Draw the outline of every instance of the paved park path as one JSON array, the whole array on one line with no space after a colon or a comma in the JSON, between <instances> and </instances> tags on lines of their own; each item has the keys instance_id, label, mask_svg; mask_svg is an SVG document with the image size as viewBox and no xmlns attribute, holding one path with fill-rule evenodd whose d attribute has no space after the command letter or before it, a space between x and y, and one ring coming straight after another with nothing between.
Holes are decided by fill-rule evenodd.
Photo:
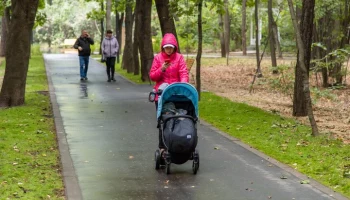
<instances>
[{"instance_id":1,"label":"paved park path","mask_svg":"<svg viewBox=\"0 0 350 200\"><path fill-rule=\"evenodd\" d=\"M88 74L89 81L80 81L77 55L67 54L44 54L45 62L50 85L50 92L54 113L67 196L68 200L132 200L164 200L168 199L185 200L260 200L268 199L283 200L314 200L347 199L312 180L310 184L300 184L306 177L252 149L238 141L219 132L202 122L198 127L199 138L198 147L201 164L197 175L193 175L191 170L192 162L188 162L182 165L172 165L171 170L172 174L166 175L163 170L155 171L154 166L154 152L157 146L158 132L156 128L155 106L147 101L148 93L152 87L148 85L136 85L116 75L117 82L108 83L104 66L91 58ZM281 175L288 179L280 179Z\"/></svg>"}]
</instances>

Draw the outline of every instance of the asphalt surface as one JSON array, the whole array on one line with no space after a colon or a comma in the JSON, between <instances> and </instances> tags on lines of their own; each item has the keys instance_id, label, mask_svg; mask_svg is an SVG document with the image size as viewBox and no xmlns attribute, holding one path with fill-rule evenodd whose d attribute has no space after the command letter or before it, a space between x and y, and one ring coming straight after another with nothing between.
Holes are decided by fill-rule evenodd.
<instances>
[{"instance_id":1,"label":"asphalt surface","mask_svg":"<svg viewBox=\"0 0 350 200\"><path fill-rule=\"evenodd\" d=\"M200 155L200 167L197 175L193 175L190 161L182 165L172 165L171 174L166 175L164 170L155 171L154 154L158 144L157 137L155 106L147 100L151 85L135 85L116 74L117 82L108 83L104 66L91 58L88 74L89 81L80 81L78 59L77 55L61 54L44 54L45 62L50 85L50 93L53 107L62 164L64 181L66 186L66 195L69 200L105 200L114 199L127 200L131 199L162 200L166 199L187 200L233 200L251 200L270 199L285 200L289 199L308 200L347 199L311 179L309 184L300 184L306 177L249 147L202 122L198 126L199 139L197 148Z\"/></svg>"}]
</instances>

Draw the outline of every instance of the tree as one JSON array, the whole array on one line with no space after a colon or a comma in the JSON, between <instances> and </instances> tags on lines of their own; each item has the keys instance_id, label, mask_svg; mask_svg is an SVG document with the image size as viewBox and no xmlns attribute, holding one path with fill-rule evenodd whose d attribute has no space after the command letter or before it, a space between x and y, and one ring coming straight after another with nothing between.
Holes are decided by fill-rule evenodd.
<instances>
[{"instance_id":1,"label":"tree","mask_svg":"<svg viewBox=\"0 0 350 200\"><path fill-rule=\"evenodd\" d=\"M102 51L102 43L105 35L104 34L105 30L104 25L104 18L100 18L101 36L100 34L100 45L99 54L100 54L104 53ZM101 11L104 12L104 3L102 0L100 3Z\"/></svg>"},{"instance_id":2,"label":"tree","mask_svg":"<svg viewBox=\"0 0 350 200\"><path fill-rule=\"evenodd\" d=\"M115 8L116 20L116 24L115 28L116 28L115 34L119 44L119 47L117 55L117 63L120 63L120 54L122 43L122 30L124 17L124 13L123 11L120 15L119 12L119 8L118 6L119 0L115 0Z\"/></svg>"},{"instance_id":3,"label":"tree","mask_svg":"<svg viewBox=\"0 0 350 200\"><path fill-rule=\"evenodd\" d=\"M304 53L297 57L297 63L295 69L294 97L293 100L293 116L307 116L308 113L307 108L308 107L304 89L305 86L303 82L304 77L304 72L300 65L301 65L301 60L298 58L301 56L303 57L307 78L309 79L310 64L311 56L311 49L313 30L314 8L314 0L304 0L303 3L300 25L300 36L302 40L304 48L303 51ZM298 54L301 53L297 44L298 50Z\"/></svg>"},{"instance_id":4,"label":"tree","mask_svg":"<svg viewBox=\"0 0 350 200\"><path fill-rule=\"evenodd\" d=\"M170 15L169 6L169 0L155 0L156 8L158 15L159 20L162 33L163 37L166 33L173 33L177 40L178 40L175 26L174 20L172 16ZM180 51L180 46L179 44L178 51L179 53Z\"/></svg>"},{"instance_id":5,"label":"tree","mask_svg":"<svg viewBox=\"0 0 350 200\"><path fill-rule=\"evenodd\" d=\"M228 65L228 61L230 48L230 17L228 7L228 0L224 0L225 9L224 22L224 32L225 44L225 48L227 61L227 65Z\"/></svg>"},{"instance_id":6,"label":"tree","mask_svg":"<svg viewBox=\"0 0 350 200\"><path fill-rule=\"evenodd\" d=\"M128 0L126 1L125 20L125 42L123 56L122 64L122 68L127 70L128 73L131 73L133 70L133 52L132 47L133 49L132 41L132 37L133 19L133 15L132 11L133 7L133 0Z\"/></svg>"},{"instance_id":7,"label":"tree","mask_svg":"<svg viewBox=\"0 0 350 200\"><path fill-rule=\"evenodd\" d=\"M141 10L142 5L140 5L141 1L142 0L136 0L134 20L135 25L134 32L133 51L133 61L134 75L139 75L140 73L139 53L139 34L141 26Z\"/></svg>"},{"instance_id":8,"label":"tree","mask_svg":"<svg viewBox=\"0 0 350 200\"><path fill-rule=\"evenodd\" d=\"M312 33L307 33L304 31L312 29L313 25L314 12L315 0L303 0L303 11L302 18L300 26L303 31L304 35L302 35L297 22L292 0L288 0L289 8L291 16L293 22L294 30L297 42L298 54L298 63L297 67L302 71L298 74L302 76L303 89L305 100L307 107L307 113L312 129L312 135L315 136L319 135L318 128L313 114L311 97L310 93L309 82L308 70L306 66L307 61L310 62L308 53L310 52L311 48L311 43L308 47L309 41L304 41L305 37L311 35L312 37ZM305 102L297 102L303 104ZM304 36L304 38L301 37ZM294 80L297 81L297 79Z\"/></svg>"},{"instance_id":9,"label":"tree","mask_svg":"<svg viewBox=\"0 0 350 200\"><path fill-rule=\"evenodd\" d=\"M28 70L30 51L30 46L31 42L30 40L37 10L39 4L39 0L11 0L11 17L9 21L9 31L6 49L6 66L4 78L0 96L0 107L10 107L23 105L25 101L25 93L26 79Z\"/></svg>"},{"instance_id":10,"label":"tree","mask_svg":"<svg viewBox=\"0 0 350 200\"><path fill-rule=\"evenodd\" d=\"M112 4L112 0L106 0L106 30L112 30L111 16Z\"/></svg>"},{"instance_id":11,"label":"tree","mask_svg":"<svg viewBox=\"0 0 350 200\"><path fill-rule=\"evenodd\" d=\"M219 14L219 29L222 31L219 31L220 44L221 50L221 57L224 58L226 57L226 52L225 39L225 35L223 29L224 31L224 24L223 15L221 14Z\"/></svg>"},{"instance_id":12,"label":"tree","mask_svg":"<svg viewBox=\"0 0 350 200\"><path fill-rule=\"evenodd\" d=\"M260 57L259 46L260 41L259 34L259 0L255 0L255 12L254 10L255 18L255 36L256 40L255 42L256 52L257 68L256 75L258 77L262 77L262 74L260 64Z\"/></svg>"},{"instance_id":13,"label":"tree","mask_svg":"<svg viewBox=\"0 0 350 200\"><path fill-rule=\"evenodd\" d=\"M241 27L242 35L242 51L244 56L247 55L247 51L246 36L247 27L246 24L246 8L247 0L243 0L242 3L242 29Z\"/></svg>"},{"instance_id":14,"label":"tree","mask_svg":"<svg viewBox=\"0 0 350 200\"><path fill-rule=\"evenodd\" d=\"M141 77L142 81L148 81L150 80L149 76L149 72L152 65L153 59L154 58L152 45L151 24L151 22L152 0L141 0L141 4L139 5L143 5L140 10L141 18L142 23L141 24L139 33L139 46L141 65Z\"/></svg>"},{"instance_id":15,"label":"tree","mask_svg":"<svg viewBox=\"0 0 350 200\"><path fill-rule=\"evenodd\" d=\"M6 52L6 47L9 24L10 14L10 7L6 5L7 0L3 0L5 6L4 11L2 18L1 29L1 38L0 55L1 57L5 56Z\"/></svg>"},{"instance_id":16,"label":"tree","mask_svg":"<svg viewBox=\"0 0 350 200\"><path fill-rule=\"evenodd\" d=\"M272 0L268 0L268 26L269 32L268 36L270 44L269 43L271 55L271 60L274 74L278 73L277 68L276 70L277 65L276 54L276 50L275 45L276 47L274 36L273 26L274 22L273 15L272 4Z\"/></svg>"},{"instance_id":17,"label":"tree","mask_svg":"<svg viewBox=\"0 0 350 200\"><path fill-rule=\"evenodd\" d=\"M201 70L201 63L202 45L202 7L203 0L199 0L198 5L198 47L196 59L196 86L198 93L199 101L200 99L201 95L201 80L200 76Z\"/></svg>"}]
</instances>

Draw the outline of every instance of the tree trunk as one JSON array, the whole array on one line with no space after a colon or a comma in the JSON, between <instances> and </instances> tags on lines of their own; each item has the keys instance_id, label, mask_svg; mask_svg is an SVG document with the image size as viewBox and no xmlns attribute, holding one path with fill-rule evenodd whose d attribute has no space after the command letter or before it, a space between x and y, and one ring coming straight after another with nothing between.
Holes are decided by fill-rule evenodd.
<instances>
[{"instance_id":1,"label":"tree trunk","mask_svg":"<svg viewBox=\"0 0 350 200\"><path fill-rule=\"evenodd\" d=\"M277 66L276 54L275 41L273 31L273 23L274 21L272 7L272 0L268 0L268 27L269 32L268 36L270 44L269 45L270 47L271 59L273 70L273 74L277 74L278 73Z\"/></svg>"},{"instance_id":2,"label":"tree trunk","mask_svg":"<svg viewBox=\"0 0 350 200\"><path fill-rule=\"evenodd\" d=\"M223 15L221 14L219 14L219 28L224 31L220 31L220 41L221 53L221 57L224 58L226 57L225 41L224 28Z\"/></svg>"},{"instance_id":3,"label":"tree trunk","mask_svg":"<svg viewBox=\"0 0 350 200\"><path fill-rule=\"evenodd\" d=\"M139 35L141 23L140 25L141 20L141 10L140 10L142 6L141 3L142 3L141 0L136 0L135 10L134 13L135 13L134 16L135 25L134 32L133 51L133 58L134 71L134 75L139 75L140 73L139 52Z\"/></svg>"},{"instance_id":4,"label":"tree trunk","mask_svg":"<svg viewBox=\"0 0 350 200\"><path fill-rule=\"evenodd\" d=\"M119 47L117 55L117 63L120 63L120 55L122 44L122 30L123 24L124 14L123 12L120 17L119 15L120 15L118 11L116 9L116 37L118 41L119 45Z\"/></svg>"},{"instance_id":5,"label":"tree trunk","mask_svg":"<svg viewBox=\"0 0 350 200\"><path fill-rule=\"evenodd\" d=\"M242 51L244 56L248 55L247 54L247 50L246 37L247 26L246 21L246 6L247 0L243 0L242 3Z\"/></svg>"},{"instance_id":6,"label":"tree trunk","mask_svg":"<svg viewBox=\"0 0 350 200\"><path fill-rule=\"evenodd\" d=\"M4 13L2 17L1 32L1 40L0 53L0 57L4 57L6 53L6 47L9 24L10 14L10 9L11 8L7 7L4 9Z\"/></svg>"},{"instance_id":7,"label":"tree trunk","mask_svg":"<svg viewBox=\"0 0 350 200\"><path fill-rule=\"evenodd\" d=\"M293 103L293 116L307 116L308 113L307 108L308 107L306 99L307 98L304 93L305 86L303 80L304 73L300 67L301 63L300 56L302 56L304 61L304 65L306 69L306 75L309 80L309 74L311 55L311 49L313 29L314 9L314 3L311 2L315 0L304 0L303 3L301 19L300 24L300 36L302 40L304 49L303 50L304 53L298 56L295 72L294 96ZM300 51L297 53L300 54Z\"/></svg>"},{"instance_id":8,"label":"tree trunk","mask_svg":"<svg viewBox=\"0 0 350 200\"><path fill-rule=\"evenodd\" d=\"M128 0L126 1L125 18L125 42L123 55L122 64L122 68L127 70L128 73L132 73L133 71L133 51L132 46L133 48L132 37L133 17L132 8L133 0Z\"/></svg>"},{"instance_id":9,"label":"tree trunk","mask_svg":"<svg viewBox=\"0 0 350 200\"><path fill-rule=\"evenodd\" d=\"M110 0L106 0L106 30L112 30L111 17L112 1Z\"/></svg>"},{"instance_id":10,"label":"tree trunk","mask_svg":"<svg viewBox=\"0 0 350 200\"><path fill-rule=\"evenodd\" d=\"M152 44L151 23L151 22L152 0L141 0L143 6L141 8L142 22L140 28L141 31L139 33L139 45L141 64L141 77L142 81L148 81L150 80L149 76L149 72L152 65L153 59L154 58Z\"/></svg>"},{"instance_id":11,"label":"tree trunk","mask_svg":"<svg viewBox=\"0 0 350 200\"><path fill-rule=\"evenodd\" d=\"M30 38L38 6L39 0L11 0L11 19L9 25L9 29L6 47L6 66L4 78L0 96L0 107L10 107L23 105L25 101L25 91L27 74L28 70L30 51Z\"/></svg>"},{"instance_id":12,"label":"tree trunk","mask_svg":"<svg viewBox=\"0 0 350 200\"><path fill-rule=\"evenodd\" d=\"M305 99L307 104L307 108L308 116L312 129L312 135L315 136L319 135L318 128L313 114L311 97L310 93L309 84L309 79L307 65L306 67L305 62L308 57L307 52L311 52L311 46L304 45L304 43L301 32L299 29L295 14L293 5L292 0L288 0L289 8L291 16L293 23L297 43L298 53L299 51L298 58L301 71L302 69L303 84L303 88ZM303 15L300 27L305 31L311 29L311 33L302 32L306 35L312 35L314 12L315 0L304 0L303 3ZM312 40L305 43L307 44L311 43ZM308 65L311 63L309 61Z\"/></svg>"},{"instance_id":13,"label":"tree trunk","mask_svg":"<svg viewBox=\"0 0 350 200\"><path fill-rule=\"evenodd\" d=\"M229 5L228 0L224 0L225 7L224 24L224 33L225 43L226 59L226 64L228 65L229 54L230 50L230 26L229 11L228 9Z\"/></svg>"},{"instance_id":14,"label":"tree trunk","mask_svg":"<svg viewBox=\"0 0 350 200\"><path fill-rule=\"evenodd\" d=\"M105 33L104 24L104 20L103 17L100 21L101 31L101 35L100 39L101 37L100 45L99 54L102 55L102 47L101 49L102 45L102 42L105 36L105 35L104 31ZM100 4L101 10L102 11L104 11L104 4L103 0Z\"/></svg>"},{"instance_id":15,"label":"tree trunk","mask_svg":"<svg viewBox=\"0 0 350 200\"><path fill-rule=\"evenodd\" d=\"M156 7L159 20L162 33L162 37L163 36L167 33L173 33L177 40L178 41L175 24L174 21L173 17L171 17L169 10L169 0L155 0ZM180 52L180 45L178 48L178 52Z\"/></svg>"},{"instance_id":16,"label":"tree trunk","mask_svg":"<svg viewBox=\"0 0 350 200\"><path fill-rule=\"evenodd\" d=\"M260 47L259 42L260 44L259 31L259 0L255 0L255 21L256 29L255 31L256 35L256 39L255 43L256 47L256 53L257 67L256 76L258 77L262 77L262 75L260 63L260 53L259 49Z\"/></svg>"},{"instance_id":17,"label":"tree trunk","mask_svg":"<svg viewBox=\"0 0 350 200\"><path fill-rule=\"evenodd\" d=\"M283 58L281 47L281 45L279 39L278 30L277 25L275 21L273 21L272 29L273 31L273 35L275 42L275 47L278 53L278 56L279 58Z\"/></svg>"},{"instance_id":18,"label":"tree trunk","mask_svg":"<svg viewBox=\"0 0 350 200\"><path fill-rule=\"evenodd\" d=\"M202 25L202 6L203 0L200 0L198 3L198 47L196 59L196 86L198 93L199 101L200 99L201 95L201 80L200 76L201 72L201 63L202 45L202 40L203 36Z\"/></svg>"}]
</instances>

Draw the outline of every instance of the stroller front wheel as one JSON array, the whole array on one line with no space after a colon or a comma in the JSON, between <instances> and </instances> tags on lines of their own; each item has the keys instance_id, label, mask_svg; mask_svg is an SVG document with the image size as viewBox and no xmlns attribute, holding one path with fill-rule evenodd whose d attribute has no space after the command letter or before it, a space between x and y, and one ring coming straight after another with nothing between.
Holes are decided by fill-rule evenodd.
<instances>
[{"instance_id":1,"label":"stroller front wheel","mask_svg":"<svg viewBox=\"0 0 350 200\"><path fill-rule=\"evenodd\" d=\"M160 169L160 161L161 157L159 149L158 148L155 152L155 168L156 170Z\"/></svg>"},{"instance_id":2,"label":"stroller front wheel","mask_svg":"<svg viewBox=\"0 0 350 200\"><path fill-rule=\"evenodd\" d=\"M197 150L195 150L195 152L193 154L193 162L192 169L194 174L197 174L197 172L199 168L199 162L200 164L199 159L199 154Z\"/></svg>"}]
</instances>

